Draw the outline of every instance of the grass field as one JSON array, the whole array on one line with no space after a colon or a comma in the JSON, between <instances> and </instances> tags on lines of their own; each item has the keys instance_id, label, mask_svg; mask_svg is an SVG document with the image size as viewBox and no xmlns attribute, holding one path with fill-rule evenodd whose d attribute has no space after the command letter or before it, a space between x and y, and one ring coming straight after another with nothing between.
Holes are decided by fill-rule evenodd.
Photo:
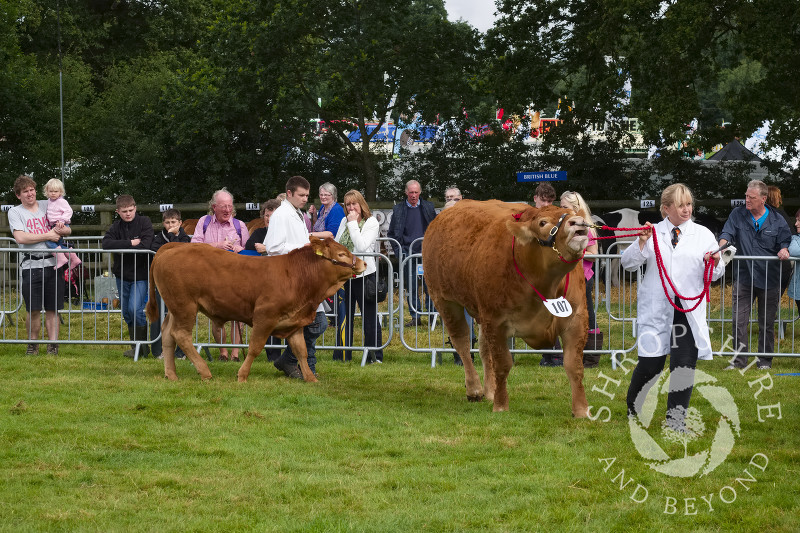
<instances>
[{"instance_id":1,"label":"grass field","mask_svg":"<svg viewBox=\"0 0 800 533\"><path fill-rule=\"evenodd\" d=\"M1 531L633 531L798 531L797 502L800 496L799 377L774 375L781 372L800 372L800 360L776 360L771 389L758 393L764 371L722 372L725 361L701 362L698 368L718 379L735 400L742 426L731 453L721 465L703 477L676 478L652 470L633 445L625 413L625 393L631 376L612 368L606 355L599 369L586 370L585 385L595 420L572 419L564 369L538 367L538 356L520 355L509 379L510 413L493 413L489 402L469 403L464 396L463 370L451 364L430 368L429 356L390 346L384 364L365 367L330 362L330 352L319 352L319 384L288 381L260 357L247 384L235 383L237 364L213 362L214 380L201 383L189 362L178 361L179 383L165 381L161 362L149 359L135 363L120 356L121 347L62 346L60 357L21 355L25 345L1 345L0 350L0 522ZM688 448L709 448L718 419L697 391L691 402L703 415L708 431ZM684 445L659 440L671 458L684 455ZM766 418L770 411L758 407L780 404L781 418Z\"/></svg>"}]
</instances>

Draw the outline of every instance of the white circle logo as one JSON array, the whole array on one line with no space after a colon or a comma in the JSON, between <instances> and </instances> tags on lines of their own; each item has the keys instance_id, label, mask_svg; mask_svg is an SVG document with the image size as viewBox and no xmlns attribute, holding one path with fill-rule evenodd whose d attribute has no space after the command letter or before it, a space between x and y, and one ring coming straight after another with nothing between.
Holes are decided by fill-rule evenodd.
<instances>
[{"instance_id":1,"label":"white circle logo","mask_svg":"<svg viewBox=\"0 0 800 533\"><path fill-rule=\"evenodd\" d=\"M673 477L701 477L711 472L725 460L733 448L735 438L740 432L738 409L732 396L724 387L713 385L717 379L699 370L680 367L671 373L663 372L648 382L640 392L635 401L636 414L629 417L629 426L633 443L641 456L650 461L648 465L654 470ZM670 457L651 435L649 430L661 396L689 390L694 384L694 391L703 397L720 416L710 448L690 455L688 451L688 443L702 436L707 429L701 413L692 406L685 410L681 406L670 409L661 425L663 440L683 445L684 456L675 458Z\"/></svg>"}]
</instances>

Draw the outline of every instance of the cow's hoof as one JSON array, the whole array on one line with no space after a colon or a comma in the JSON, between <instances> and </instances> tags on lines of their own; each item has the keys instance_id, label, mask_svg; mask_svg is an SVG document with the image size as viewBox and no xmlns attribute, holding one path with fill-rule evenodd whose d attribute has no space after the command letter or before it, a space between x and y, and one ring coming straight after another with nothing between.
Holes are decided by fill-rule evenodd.
<instances>
[{"instance_id":1,"label":"cow's hoof","mask_svg":"<svg viewBox=\"0 0 800 533\"><path fill-rule=\"evenodd\" d=\"M247 381L247 377L238 376L237 379L238 382L241 383L246 383Z\"/></svg>"},{"instance_id":2,"label":"cow's hoof","mask_svg":"<svg viewBox=\"0 0 800 533\"><path fill-rule=\"evenodd\" d=\"M480 402L484 399L484 395L467 395L467 398L469 402Z\"/></svg>"},{"instance_id":3,"label":"cow's hoof","mask_svg":"<svg viewBox=\"0 0 800 533\"><path fill-rule=\"evenodd\" d=\"M177 381L178 379L177 375L173 375L165 374L165 379L167 379L171 381Z\"/></svg>"}]
</instances>

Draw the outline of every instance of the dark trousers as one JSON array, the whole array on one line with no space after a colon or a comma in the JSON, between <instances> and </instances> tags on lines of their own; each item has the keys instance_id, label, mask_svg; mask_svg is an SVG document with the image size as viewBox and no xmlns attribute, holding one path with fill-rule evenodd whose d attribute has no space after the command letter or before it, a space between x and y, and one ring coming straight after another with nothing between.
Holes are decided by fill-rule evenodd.
<instances>
[{"instance_id":1,"label":"dark trousers","mask_svg":"<svg viewBox=\"0 0 800 533\"><path fill-rule=\"evenodd\" d=\"M316 358L316 341L325 331L328 325L327 318L324 312L318 311L313 322L303 328L303 332L308 356L307 361L311 370L315 372ZM297 365L298 361L292 352L291 347L287 345L280 358L287 360L289 364Z\"/></svg>"},{"instance_id":2,"label":"dark trousers","mask_svg":"<svg viewBox=\"0 0 800 533\"><path fill-rule=\"evenodd\" d=\"M417 267L423 263L418 257L405 262L404 277L405 288L408 292L407 302L408 304L408 313L411 318L415 320L419 318L422 311L422 299L419 293L419 286L417 272ZM423 277L422 282L422 287L425 298L427 312L431 313L435 311L433 304L429 296L427 286ZM403 248L404 257L408 257L410 250Z\"/></svg>"},{"instance_id":3,"label":"dark trousers","mask_svg":"<svg viewBox=\"0 0 800 533\"><path fill-rule=\"evenodd\" d=\"M667 399L667 410L668 416L681 420L689 404L693 388L693 376L698 356L698 350L685 313L675 310L671 337L670 360L670 372L674 373L676 369L681 368L688 369L681 372L681 378L686 378L688 383L681 383L681 390L674 390L669 393ZM638 415L641 411L647 392L644 388L649 382L663 371L667 354L656 357L639 357L637 365L633 372L630 385L627 394L628 415ZM670 378L670 384L672 389L678 388L678 384L672 382L674 374Z\"/></svg>"},{"instance_id":4,"label":"dark trousers","mask_svg":"<svg viewBox=\"0 0 800 533\"><path fill-rule=\"evenodd\" d=\"M364 345L366 347L376 347L382 344L382 332L377 313L377 303L374 298L370 299L365 297L365 280L369 278L375 281L376 272L360 278L352 279L346 282L343 288L344 294L344 301L346 316L344 326L344 346L352 346L354 329L354 318L356 310L356 304L361 309ZM335 350L333 354L333 360L348 361L352 359L352 350ZM376 360L383 361L383 350L373 350Z\"/></svg>"},{"instance_id":5,"label":"dark trousers","mask_svg":"<svg viewBox=\"0 0 800 533\"><path fill-rule=\"evenodd\" d=\"M734 350L746 352L750 351L748 332L753 301L757 301L758 343L757 348L753 351L763 353L774 353L775 339L774 325L780 299L780 284L764 289L755 288L749 279L743 282L737 282L733 288L733 306L734 329L733 342ZM744 356L737 356L734 360L734 366L741 368L746 367L748 358ZM760 356L759 359L771 364L773 357Z\"/></svg>"}]
</instances>

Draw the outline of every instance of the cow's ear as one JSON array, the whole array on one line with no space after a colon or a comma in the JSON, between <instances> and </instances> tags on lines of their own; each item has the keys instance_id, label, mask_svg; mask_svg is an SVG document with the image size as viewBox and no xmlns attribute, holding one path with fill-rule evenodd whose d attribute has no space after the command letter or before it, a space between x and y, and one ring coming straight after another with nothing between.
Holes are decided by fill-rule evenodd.
<instances>
[{"instance_id":1,"label":"cow's ear","mask_svg":"<svg viewBox=\"0 0 800 533\"><path fill-rule=\"evenodd\" d=\"M309 238L311 246L314 251L316 255L324 255L324 250L325 246L323 241L317 237L311 235Z\"/></svg>"},{"instance_id":2,"label":"cow's ear","mask_svg":"<svg viewBox=\"0 0 800 533\"><path fill-rule=\"evenodd\" d=\"M538 237L533 228L533 222L538 212L537 208L532 206L505 223L508 229L520 242L520 244L528 244Z\"/></svg>"}]
</instances>

